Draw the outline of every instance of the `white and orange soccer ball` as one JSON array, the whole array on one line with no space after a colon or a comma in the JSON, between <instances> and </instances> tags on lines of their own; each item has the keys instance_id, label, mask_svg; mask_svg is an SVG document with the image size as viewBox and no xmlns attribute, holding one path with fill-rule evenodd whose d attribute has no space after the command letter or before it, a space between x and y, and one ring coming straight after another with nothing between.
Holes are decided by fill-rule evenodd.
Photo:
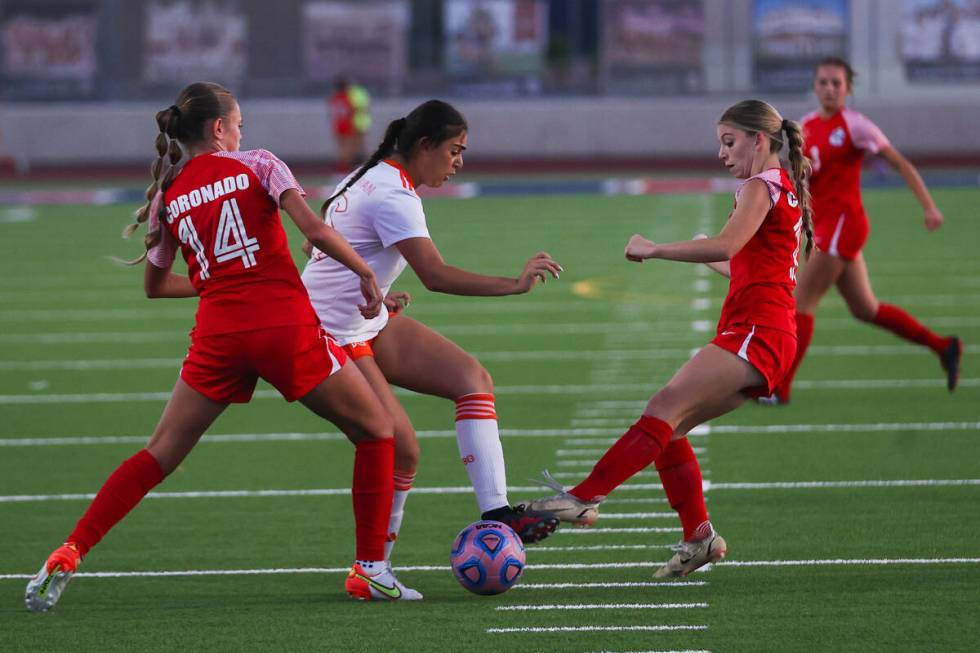
<instances>
[{"instance_id":1,"label":"white and orange soccer ball","mask_svg":"<svg viewBox=\"0 0 980 653\"><path fill-rule=\"evenodd\" d=\"M523 573L525 565L525 548L519 537L509 526L497 521L477 521L464 528L457 536L452 547L450 559L453 571L460 584L469 591L482 595L496 595L507 591L518 582Z\"/></svg>"}]
</instances>

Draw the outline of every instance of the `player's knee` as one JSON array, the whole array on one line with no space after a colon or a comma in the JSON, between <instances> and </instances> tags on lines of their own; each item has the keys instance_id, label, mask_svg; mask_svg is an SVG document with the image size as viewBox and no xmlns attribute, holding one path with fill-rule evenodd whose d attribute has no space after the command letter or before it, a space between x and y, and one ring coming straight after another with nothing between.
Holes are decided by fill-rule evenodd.
<instances>
[{"instance_id":1,"label":"player's knee","mask_svg":"<svg viewBox=\"0 0 980 653\"><path fill-rule=\"evenodd\" d=\"M849 305L849 309L853 317L862 322L871 323L873 322L877 313L877 306L870 304L862 304L858 305Z\"/></svg>"},{"instance_id":2,"label":"player's knee","mask_svg":"<svg viewBox=\"0 0 980 653\"><path fill-rule=\"evenodd\" d=\"M463 383L463 390L462 394L481 393L493 394L493 380L490 374L476 359L472 359L465 372Z\"/></svg>"},{"instance_id":3,"label":"player's knee","mask_svg":"<svg viewBox=\"0 0 980 653\"><path fill-rule=\"evenodd\" d=\"M413 472L417 469L420 457L420 448L413 432L410 438L401 437L402 434L396 434L395 449L395 468L400 470Z\"/></svg>"}]
</instances>

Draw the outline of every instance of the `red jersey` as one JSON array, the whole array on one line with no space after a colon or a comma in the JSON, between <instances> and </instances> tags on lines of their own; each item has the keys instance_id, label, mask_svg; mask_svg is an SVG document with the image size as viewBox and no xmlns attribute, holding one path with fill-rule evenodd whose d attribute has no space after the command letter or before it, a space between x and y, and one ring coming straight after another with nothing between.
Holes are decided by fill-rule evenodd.
<instances>
[{"instance_id":1,"label":"red jersey","mask_svg":"<svg viewBox=\"0 0 980 653\"><path fill-rule=\"evenodd\" d=\"M753 180L761 180L767 185L772 206L758 230L730 261L731 274L729 291L724 303L718 325L719 335L729 327L741 326L748 328L759 326L781 330L795 335L795 302L793 296L799 259L802 213L795 191L786 171L780 168L771 168L742 182L736 194L736 207L741 190Z\"/></svg>"},{"instance_id":2,"label":"red jersey","mask_svg":"<svg viewBox=\"0 0 980 653\"><path fill-rule=\"evenodd\" d=\"M856 215L864 214L860 194L860 181L861 169L865 153L875 154L891 144L877 126L861 113L846 107L828 118L822 118L818 112L812 112L803 118L802 123L805 144L804 149L812 164L810 184L814 225L827 221L836 221L841 214Z\"/></svg>"},{"instance_id":3,"label":"red jersey","mask_svg":"<svg viewBox=\"0 0 980 653\"><path fill-rule=\"evenodd\" d=\"M355 108L350 98L348 90L346 89L335 93L328 99L328 106L330 114L333 131L338 135L351 135L354 130L354 120Z\"/></svg>"},{"instance_id":4,"label":"red jersey","mask_svg":"<svg viewBox=\"0 0 980 653\"><path fill-rule=\"evenodd\" d=\"M188 267L188 275L200 297L194 334L202 336L284 326L317 325L318 321L292 259L278 209L279 196L291 187L303 191L285 164L264 149L242 152L219 152L195 157L186 163L162 198L168 208L162 241L147 254L150 262L162 268L172 265L178 243ZM158 212L151 206L151 230Z\"/></svg>"}]
</instances>

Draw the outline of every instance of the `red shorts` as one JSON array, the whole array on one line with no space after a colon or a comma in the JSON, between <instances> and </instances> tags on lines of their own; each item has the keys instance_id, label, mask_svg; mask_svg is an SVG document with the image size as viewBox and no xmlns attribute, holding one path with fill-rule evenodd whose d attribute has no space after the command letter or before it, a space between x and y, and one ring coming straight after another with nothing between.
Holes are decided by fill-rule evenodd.
<instances>
[{"instance_id":1,"label":"red shorts","mask_svg":"<svg viewBox=\"0 0 980 653\"><path fill-rule=\"evenodd\" d=\"M318 325L279 327L201 337L192 336L192 341L180 373L181 378L190 386L212 400L224 403L246 403L250 401L258 379L263 378L276 388L287 401L294 401L306 395L319 383L340 369L345 363L347 358L342 348Z\"/></svg>"},{"instance_id":2,"label":"red shorts","mask_svg":"<svg viewBox=\"0 0 980 653\"><path fill-rule=\"evenodd\" d=\"M797 338L791 334L781 330L758 326L747 327L743 326L727 326L711 342L717 346L736 355L750 363L765 378L765 385L744 389L744 393L752 397L766 396L771 395L776 385L784 378L792 363L796 352Z\"/></svg>"},{"instance_id":3,"label":"red shorts","mask_svg":"<svg viewBox=\"0 0 980 653\"><path fill-rule=\"evenodd\" d=\"M827 254L847 260L853 260L861 251L868 237L870 226L863 208L858 207L831 213L831 218L818 221L814 226L814 244L818 250Z\"/></svg>"}]
</instances>

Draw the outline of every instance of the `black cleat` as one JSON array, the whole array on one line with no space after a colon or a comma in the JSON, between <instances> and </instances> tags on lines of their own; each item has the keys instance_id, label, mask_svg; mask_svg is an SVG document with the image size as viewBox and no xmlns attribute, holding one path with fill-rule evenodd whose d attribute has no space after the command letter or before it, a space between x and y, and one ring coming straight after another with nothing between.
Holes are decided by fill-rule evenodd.
<instances>
[{"instance_id":1,"label":"black cleat","mask_svg":"<svg viewBox=\"0 0 980 653\"><path fill-rule=\"evenodd\" d=\"M951 392L956 388L959 379L960 365L962 354L962 342L958 337L953 336L949 345L943 351L940 355L941 364L947 375L947 388Z\"/></svg>"},{"instance_id":2,"label":"black cleat","mask_svg":"<svg viewBox=\"0 0 980 653\"><path fill-rule=\"evenodd\" d=\"M481 517L482 519L502 522L512 528L525 544L535 543L546 538L558 528L559 520L553 513L528 509L524 503L512 507L506 506L483 513Z\"/></svg>"}]
</instances>

